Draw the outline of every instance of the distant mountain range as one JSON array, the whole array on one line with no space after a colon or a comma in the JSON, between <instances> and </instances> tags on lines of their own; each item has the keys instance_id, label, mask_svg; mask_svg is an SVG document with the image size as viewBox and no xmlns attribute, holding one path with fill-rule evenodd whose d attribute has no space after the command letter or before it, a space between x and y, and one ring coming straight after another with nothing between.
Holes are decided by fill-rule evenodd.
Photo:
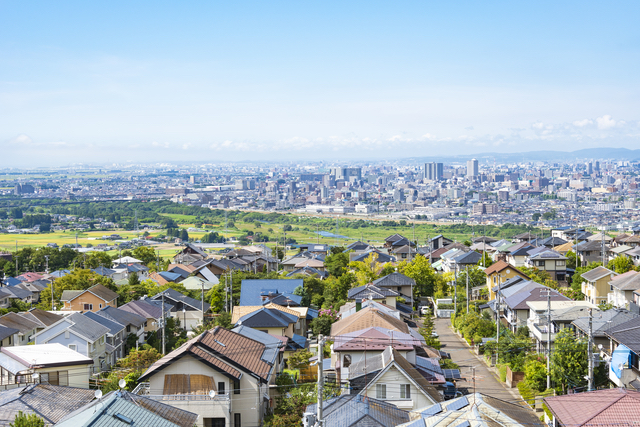
<instances>
[{"instance_id":1,"label":"distant mountain range","mask_svg":"<svg viewBox=\"0 0 640 427\"><path fill-rule=\"evenodd\" d=\"M413 162L431 162L435 161L449 163L464 162L473 158L477 158L480 164L488 162L493 163L494 159L498 163L506 163L534 161L559 162L565 162L595 160L640 160L640 149L631 150L624 148L588 148L570 152L556 151L536 151L513 153L498 152L488 153L480 153L469 155L459 155L424 157L414 157L410 159Z\"/></svg>"}]
</instances>

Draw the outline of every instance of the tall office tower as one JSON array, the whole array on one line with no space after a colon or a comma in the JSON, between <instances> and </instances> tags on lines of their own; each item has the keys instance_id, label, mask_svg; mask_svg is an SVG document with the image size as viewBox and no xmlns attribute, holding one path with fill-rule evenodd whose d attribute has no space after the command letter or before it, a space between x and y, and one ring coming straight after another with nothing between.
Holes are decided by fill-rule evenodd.
<instances>
[{"instance_id":1,"label":"tall office tower","mask_svg":"<svg viewBox=\"0 0 640 427\"><path fill-rule=\"evenodd\" d=\"M477 159L472 159L467 162L467 177L470 178L474 178L478 176L479 174L479 170L478 163Z\"/></svg>"},{"instance_id":2,"label":"tall office tower","mask_svg":"<svg viewBox=\"0 0 640 427\"><path fill-rule=\"evenodd\" d=\"M595 163L595 170L596 172L600 172L600 163L601 162L597 161Z\"/></svg>"},{"instance_id":3,"label":"tall office tower","mask_svg":"<svg viewBox=\"0 0 640 427\"><path fill-rule=\"evenodd\" d=\"M443 163L431 162L433 163L425 163L424 168L424 178L428 180L435 181L441 180L443 177Z\"/></svg>"},{"instance_id":4,"label":"tall office tower","mask_svg":"<svg viewBox=\"0 0 640 427\"><path fill-rule=\"evenodd\" d=\"M586 163L586 173L589 175L593 174L593 166L591 162L587 162L589 163Z\"/></svg>"}]
</instances>

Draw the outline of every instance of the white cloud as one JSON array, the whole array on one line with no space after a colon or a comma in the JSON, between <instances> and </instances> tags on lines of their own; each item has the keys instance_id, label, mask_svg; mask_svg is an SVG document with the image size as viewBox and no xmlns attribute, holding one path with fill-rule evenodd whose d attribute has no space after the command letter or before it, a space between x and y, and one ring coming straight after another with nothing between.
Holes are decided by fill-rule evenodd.
<instances>
[{"instance_id":1,"label":"white cloud","mask_svg":"<svg viewBox=\"0 0 640 427\"><path fill-rule=\"evenodd\" d=\"M609 115L605 115L596 119L598 129L608 129L613 127L616 125L616 121Z\"/></svg>"},{"instance_id":2,"label":"white cloud","mask_svg":"<svg viewBox=\"0 0 640 427\"><path fill-rule=\"evenodd\" d=\"M472 126L468 126L463 129L470 131L474 130L474 127Z\"/></svg>"},{"instance_id":3,"label":"white cloud","mask_svg":"<svg viewBox=\"0 0 640 427\"><path fill-rule=\"evenodd\" d=\"M544 125L542 122L539 121L534 123L530 126L534 129L543 129Z\"/></svg>"},{"instance_id":4,"label":"white cloud","mask_svg":"<svg viewBox=\"0 0 640 427\"><path fill-rule=\"evenodd\" d=\"M590 119L585 119L581 120L578 120L573 122L573 125L577 127L585 127L585 126L593 124L593 121Z\"/></svg>"},{"instance_id":5,"label":"white cloud","mask_svg":"<svg viewBox=\"0 0 640 427\"><path fill-rule=\"evenodd\" d=\"M152 144L155 147L169 148L169 146L170 146L168 142L160 143L156 141L153 141Z\"/></svg>"},{"instance_id":6,"label":"white cloud","mask_svg":"<svg viewBox=\"0 0 640 427\"><path fill-rule=\"evenodd\" d=\"M33 143L33 140L28 136L24 134L21 134L16 137L10 140L9 143L13 145L28 145Z\"/></svg>"},{"instance_id":7,"label":"white cloud","mask_svg":"<svg viewBox=\"0 0 640 427\"><path fill-rule=\"evenodd\" d=\"M182 144L182 149L184 150L188 150L191 146L193 144L189 143L186 143Z\"/></svg>"}]
</instances>

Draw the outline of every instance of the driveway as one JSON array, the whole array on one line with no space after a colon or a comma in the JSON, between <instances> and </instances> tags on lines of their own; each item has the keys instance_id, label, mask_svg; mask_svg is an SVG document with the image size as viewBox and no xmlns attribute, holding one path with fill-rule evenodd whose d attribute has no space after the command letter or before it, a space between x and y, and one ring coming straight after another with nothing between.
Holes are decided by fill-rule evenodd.
<instances>
[{"instance_id":1,"label":"driveway","mask_svg":"<svg viewBox=\"0 0 640 427\"><path fill-rule=\"evenodd\" d=\"M475 391L500 399L514 403L523 401L522 400L517 389L507 389L495 374L489 370L487 366L470 348L463 339L452 331L450 319L446 318L435 319L435 329L439 336L443 351L450 353L452 361L456 363L460 366L461 375L467 381L459 381L456 387L468 389L468 393L474 393L474 372L472 368L475 368Z\"/></svg>"}]
</instances>

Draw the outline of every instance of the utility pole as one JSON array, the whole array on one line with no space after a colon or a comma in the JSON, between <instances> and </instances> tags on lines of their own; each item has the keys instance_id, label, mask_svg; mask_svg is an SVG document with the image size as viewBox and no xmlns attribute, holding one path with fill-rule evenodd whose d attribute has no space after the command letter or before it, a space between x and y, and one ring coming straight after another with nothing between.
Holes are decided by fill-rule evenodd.
<instances>
[{"instance_id":1,"label":"utility pole","mask_svg":"<svg viewBox=\"0 0 640 427\"><path fill-rule=\"evenodd\" d=\"M322 427L323 423L323 407L322 409L323 401L323 352L324 338L321 333L318 337L318 372L317 395L317 425Z\"/></svg>"},{"instance_id":2,"label":"utility pole","mask_svg":"<svg viewBox=\"0 0 640 427\"><path fill-rule=\"evenodd\" d=\"M468 265L464 266L466 267L466 309L467 315L469 312L469 280Z\"/></svg>"},{"instance_id":3,"label":"utility pole","mask_svg":"<svg viewBox=\"0 0 640 427\"><path fill-rule=\"evenodd\" d=\"M163 290L162 295L162 325L162 354L165 355L166 346L165 337L165 329L166 325L165 310L165 293Z\"/></svg>"},{"instance_id":4,"label":"utility pole","mask_svg":"<svg viewBox=\"0 0 640 427\"><path fill-rule=\"evenodd\" d=\"M592 310L590 307L589 312L589 316L588 339L588 391L594 391L594 365L593 344L592 321Z\"/></svg>"},{"instance_id":5,"label":"utility pole","mask_svg":"<svg viewBox=\"0 0 640 427\"><path fill-rule=\"evenodd\" d=\"M19 275L18 268L18 242L16 239L16 261L15 259L16 265L15 272L15 276Z\"/></svg>"},{"instance_id":6,"label":"utility pole","mask_svg":"<svg viewBox=\"0 0 640 427\"><path fill-rule=\"evenodd\" d=\"M454 266L454 315L456 315L457 311L457 266L458 265Z\"/></svg>"},{"instance_id":7,"label":"utility pole","mask_svg":"<svg viewBox=\"0 0 640 427\"><path fill-rule=\"evenodd\" d=\"M52 306L51 310L53 311L54 309L54 301L53 282L55 281L51 280L51 298ZM49 270L48 264L49 256L49 255L45 255L46 266L45 270L48 276Z\"/></svg>"},{"instance_id":8,"label":"utility pole","mask_svg":"<svg viewBox=\"0 0 640 427\"><path fill-rule=\"evenodd\" d=\"M605 258L606 253L605 250L605 234L606 226L602 226L601 233L602 237L601 242L602 249L601 247L602 253L602 266L605 267L606 267Z\"/></svg>"},{"instance_id":9,"label":"utility pole","mask_svg":"<svg viewBox=\"0 0 640 427\"><path fill-rule=\"evenodd\" d=\"M547 355L547 389L551 388L550 370L551 340L551 290L547 289L546 293L547 301L547 347L546 351Z\"/></svg>"}]
</instances>

